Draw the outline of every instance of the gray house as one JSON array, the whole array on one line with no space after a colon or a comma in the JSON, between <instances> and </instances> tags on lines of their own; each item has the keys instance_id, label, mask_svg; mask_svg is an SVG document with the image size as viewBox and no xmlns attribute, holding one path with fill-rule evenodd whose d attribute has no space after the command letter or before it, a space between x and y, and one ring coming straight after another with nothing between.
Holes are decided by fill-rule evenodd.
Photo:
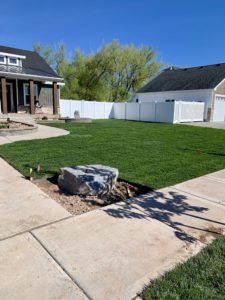
<instances>
[{"instance_id":1,"label":"gray house","mask_svg":"<svg viewBox=\"0 0 225 300\"><path fill-rule=\"evenodd\" d=\"M209 121L225 121L225 63L218 64L186 68L178 68L172 67L164 70L156 77L150 81L135 94L133 101L138 102L151 102L158 101L156 102L175 101L186 101L205 102L204 120Z\"/></svg>"},{"instance_id":2,"label":"gray house","mask_svg":"<svg viewBox=\"0 0 225 300\"><path fill-rule=\"evenodd\" d=\"M63 79L54 72L41 56L35 52L2 46L0 46L0 114L15 113L24 112L41 116L44 115L58 115L60 87L63 83Z\"/></svg>"}]
</instances>

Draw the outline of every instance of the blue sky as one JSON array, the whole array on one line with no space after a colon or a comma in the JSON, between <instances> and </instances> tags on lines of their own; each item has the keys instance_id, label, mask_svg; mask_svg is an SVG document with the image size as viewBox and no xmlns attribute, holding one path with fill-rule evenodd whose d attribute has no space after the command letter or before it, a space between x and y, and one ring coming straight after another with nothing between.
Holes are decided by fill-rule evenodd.
<instances>
[{"instance_id":1,"label":"blue sky","mask_svg":"<svg viewBox=\"0 0 225 300\"><path fill-rule=\"evenodd\" d=\"M119 40L121 44L150 45L154 47L158 54L158 61L179 66L192 66L225 62L225 23L224 19L225 5L225 0L123 0L85 0L81 1L71 0L13 0L2 2L0 16L0 44L27 49L32 49L32 44L36 42L54 45L64 42L71 56L77 47L86 52L95 51L103 44L115 39Z\"/></svg>"}]
</instances>

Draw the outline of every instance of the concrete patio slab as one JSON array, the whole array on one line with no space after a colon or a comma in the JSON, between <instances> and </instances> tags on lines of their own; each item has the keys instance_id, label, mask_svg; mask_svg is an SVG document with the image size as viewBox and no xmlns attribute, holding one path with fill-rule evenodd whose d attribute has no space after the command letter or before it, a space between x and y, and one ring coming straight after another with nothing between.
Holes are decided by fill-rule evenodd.
<instances>
[{"instance_id":1,"label":"concrete patio slab","mask_svg":"<svg viewBox=\"0 0 225 300\"><path fill-rule=\"evenodd\" d=\"M215 179L208 176L205 176L197 178L172 186L176 189L182 192L186 192L191 194L208 200L223 205L225 205L225 182L220 181L216 180Z\"/></svg>"},{"instance_id":2,"label":"concrete patio slab","mask_svg":"<svg viewBox=\"0 0 225 300\"><path fill-rule=\"evenodd\" d=\"M170 188L166 188L150 193L130 200L132 207L139 209L140 212L144 212L147 218L154 218L177 230L176 235L181 238L186 239L192 239L192 237L199 240L203 243L209 243L220 234L225 233L225 207L220 205L183 192L181 193L177 190ZM127 211L128 216L129 211Z\"/></svg>"},{"instance_id":3,"label":"concrete patio slab","mask_svg":"<svg viewBox=\"0 0 225 300\"><path fill-rule=\"evenodd\" d=\"M120 202L120 203L76 217L41 228L33 231L33 233L40 242L56 259L85 292L90 298L99 300L122 299L131 299L151 280L171 268L176 264L185 260L199 251L203 245L201 242L191 242L187 239L181 238L176 235L176 230L156 220L146 217L145 211L133 207L126 203Z\"/></svg>"},{"instance_id":4,"label":"concrete patio slab","mask_svg":"<svg viewBox=\"0 0 225 300\"><path fill-rule=\"evenodd\" d=\"M33 237L30 233L27 233L1 242L0 243L0 299L9 300L41 300L39 299L48 300L86 300L87 298L74 282L63 271Z\"/></svg>"},{"instance_id":5,"label":"concrete patio slab","mask_svg":"<svg viewBox=\"0 0 225 300\"><path fill-rule=\"evenodd\" d=\"M27 134L23 135L7 136L0 136L0 145L11 143L18 141L30 140L39 139L45 139L49 138L62 136L70 134L69 133L69 131L62 129L48 126L42 125L38 125L38 129L37 132Z\"/></svg>"},{"instance_id":6,"label":"concrete patio slab","mask_svg":"<svg viewBox=\"0 0 225 300\"><path fill-rule=\"evenodd\" d=\"M0 240L45 224L59 220L71 216L68 212L53 200L50 198L36 186L29 181L24 179L21 174L2 159L0 158L0 210Z\"/></svg>"}]
</instances>

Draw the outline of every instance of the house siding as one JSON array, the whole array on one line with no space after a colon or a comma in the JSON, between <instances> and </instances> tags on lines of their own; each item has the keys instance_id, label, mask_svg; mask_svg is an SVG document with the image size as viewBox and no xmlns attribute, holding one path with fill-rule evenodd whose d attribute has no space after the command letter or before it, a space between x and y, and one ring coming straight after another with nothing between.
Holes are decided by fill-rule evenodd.
<instances>
[{"instance_id":1,"label":"house siding","mask_svg":"<svg viewBox=\"0 0 225 300\"><path fill-rule=\"evenodd\" d=\"M50 114L54 113L53 112L53 85L44 85L42 84L38 87L40 88L39 93L39 103L42 107L41 109L43 113Z\"/></svg>"},{"instance_id":2,"label":"house siding","mask_svg":"<svg viewBox=\"0 0 225 300\"><path fill-rule=\"evenodd\" d=\"M52 114L53 112L53 86L51 85L46 85L41 82L39 82L33 81L35 82L33 83L38 85L38 98L39 104L42 108L36 108L36 112L39 113ZM24 103L24 83L29 83L29 81L22 80L18 80L18 110L21 111L25 111L29 112L29 106L25 106Z\"/></svg>"},{"instance_id":3,"label":"house siding","mask_svg":"<svg viewBox=\"0 0 225 300\"><path fill-rule=\"evenodd\" d=\"M213 94L218 94L225 95L225 81L224 81L215 89L215 93Z\"/></svg>"},{"instance_id":4,"label":"house siding","mask_svg":"<svg viewBox=\"0 0 225 300\"><path fill-rule=\"evenodd\" d=\"M46 106L52 106L53 104L53 86L51 85L40 85L39 88L40 86L39 97L39 101L41 105Z\"/></svg>"}]
</instances>

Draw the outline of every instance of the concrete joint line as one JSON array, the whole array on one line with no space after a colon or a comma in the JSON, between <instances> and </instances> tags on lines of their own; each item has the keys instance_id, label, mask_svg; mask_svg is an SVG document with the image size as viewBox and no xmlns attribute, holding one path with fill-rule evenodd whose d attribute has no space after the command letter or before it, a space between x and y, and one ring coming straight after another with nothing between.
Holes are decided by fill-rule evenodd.
<instances>
[{"instance_id":1,"label":"concrete joint line","mask_svg":"<svg viewBox=\"0 0 225 300\"><path fill-rule=\"evenodd\" d=\"M216 202L209 199L195 194L185 191L182 190L175 187L171 187L171 188L183 193L186 194L193 196L198 198L209 202L214 204L215 205L225 206L225 205L219 202Z\"/></svg>"},{"instance_id":2,"label":"concrete joint line","mask_svg":"<svg viewBox=\"0 0 225 300\"><path fill-rule=\"evenodd\" d=\"M43 224L44 225L41 225L31 228L28 229L12 235L8 236L4 238L0 239L0 242L6 240L11 239L9 238L13 238L15 237L29 232L29 233L34 230L43 228L44 227L55 224L56 223L69 219L75 217L72 215L67 217L66 217L58 220Z\"/></svg>"},{"instance_id":3,"label":"concrete joint line","mask_svg":"<svg viewBox=\"0 0 225 300\"><path fill-rule=\"evenodd\" d=\"M225 180L213 177L213 176L208 175L204 177L206 177L206 178L216 182L223 183L225 182Z\"/></svg>"},{"instance_id":4,"label":"concrete joint line","mask_svg":"<svg viewBox=\"0 0 225 300\"><path fill-rule=\"evenodd\" d=\"M75 285L76 287L80 287L79 288L83 293L89 300L93 300L90 296L71 275L62 265L51 253L45 246L36 236L31 230L30 233L32 236L50 256L61 269L70 279Z\"/></svg>"}]
</instances>

